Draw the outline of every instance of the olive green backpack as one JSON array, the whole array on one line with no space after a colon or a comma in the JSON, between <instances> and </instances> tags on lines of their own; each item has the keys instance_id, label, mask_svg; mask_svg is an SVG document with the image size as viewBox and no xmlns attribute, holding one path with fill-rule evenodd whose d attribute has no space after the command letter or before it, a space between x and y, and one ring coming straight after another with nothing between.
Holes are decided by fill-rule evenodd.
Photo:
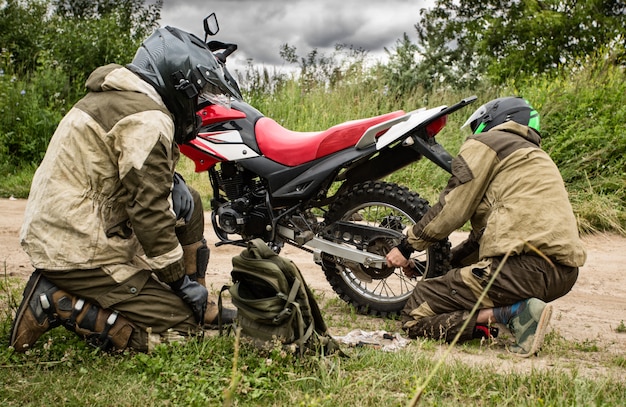
<instances>
[{"instance_id":1,"label":"olive green backpack","mask_svg":"<svg viewBox=\"0 0 626 407\"><path fill-rule=\"evenodd\" d=\"M248 242L248 247L232 259L233 268L231 274L233 284L228 288L234 305L237 309L237 326L241 328L242 334L252 339L254 344L262 348L274 346L277 341L283 345L295 345L301 354L305 351L323 352L327 354L339 351L339 346L327 332L327 327L323 319L318 305L304 280L300 271L293 261L277 254L261 239L254 239Z\"/></svg>"}]
</instances>

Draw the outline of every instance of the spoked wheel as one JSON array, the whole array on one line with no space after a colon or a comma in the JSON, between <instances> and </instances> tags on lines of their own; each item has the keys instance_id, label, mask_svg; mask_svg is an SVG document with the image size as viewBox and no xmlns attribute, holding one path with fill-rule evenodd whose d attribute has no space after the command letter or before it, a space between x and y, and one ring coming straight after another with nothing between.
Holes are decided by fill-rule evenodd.
<instances>
[{"instance_id":1,"label":"spoked wheel","mask_svg":"<svg viewBox=\"0 0 626 407\"><path fill-rule=\"evenodd\" d=\"M400 243L402 231L418 222L430 208L427 201L405 187L396 184L383 182L368 182L356 185L336 199L329 209L325 223L332 229L334 225L341 224L341 228L335 227L340 233L335 232L335 237L345 244L373 253L384 256L394 247ZM326 254L322 255L322 267L328 281L338 295L345 301L353 305L360 313L383 316L394 316L399 314L414 288L423 279L445 274L449 268L450 243L447 239L429 247L426 251L413 253L412 259L418 271L419 277L408 278L400 268L389 267L377 268ZM367 239L357 234L359 230L367 230L363 227L373 227ZM376 233L377 228L392 229L396 233Z\"/></svg>"}]
</instances>

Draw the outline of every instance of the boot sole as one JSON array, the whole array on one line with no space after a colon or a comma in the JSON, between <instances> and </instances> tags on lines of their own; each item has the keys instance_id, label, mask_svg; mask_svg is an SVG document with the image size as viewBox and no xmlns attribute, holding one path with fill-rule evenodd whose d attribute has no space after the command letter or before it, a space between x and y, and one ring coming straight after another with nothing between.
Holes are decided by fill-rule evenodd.
<instances>
[{"instance_id":1,"label":"boot sole","mask_svg":"<svg viewBox=\"0 0 626 407\"><path fill-rule=\"evenodd\" d=\"M536 330L531 348L528 353L513 353L517 356L523 358L527 358L536 354L540 349L543 343L548 325L550 321L552 313L552 305L547 303L544 309L541 314L540 319L538 322Z\"/></svg>"},{"instance_id":2,"label":"boot sole","mask_svg":"<svg viewBox=\"0 0 626 407\"><path fill-rule=\"evenodd\" d=\"M25 312L28 308L33 295L34 291L42 277L41 271L35 270L31 275L28 281L24 290L23 295L22 301L16 313L16 315L11 326L10 335L10 346L14 346L17 341L16 334L16 327L18 327L22 319Z\"/></svg>"}]
</instances>

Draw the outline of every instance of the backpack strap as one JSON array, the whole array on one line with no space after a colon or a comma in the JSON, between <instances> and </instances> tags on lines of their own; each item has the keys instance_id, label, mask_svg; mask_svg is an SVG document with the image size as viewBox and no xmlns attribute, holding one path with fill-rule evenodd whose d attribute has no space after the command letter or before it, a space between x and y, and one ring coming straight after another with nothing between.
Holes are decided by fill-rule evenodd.
<instances>
[{"instance_id":1,"label":"backpack strap","mask_svg":"<svg viewBox=\"0 0 626 407\"><path fill-rule=\"evenodd\" d=\"M230 285L223 285L219 293L218 300L218 324L219 336L222 336L224 331L224 325L222 319L223 306L222 293L230 289ZM229 335L233 325L229 325L227 330L225 335Z\"/></svg>"},{"instance_id":2,"label":"backpack strap","mask_svg":"<svg viewBox=\"0 0 626 407\"><path fill-rule=\"evenodd\" d=\"M288 295L283 294L285 293L278 292L277 295L280 298L286 301L285 307L280 313L275 316L273 320L277 325L282 323L284 319L288 318L292 313L291 309L288 305L296 305L299 311L299 304L295 300L299 290L301 284L299 280L296 279L294 282Z\"/></svg>"}]
</instances>

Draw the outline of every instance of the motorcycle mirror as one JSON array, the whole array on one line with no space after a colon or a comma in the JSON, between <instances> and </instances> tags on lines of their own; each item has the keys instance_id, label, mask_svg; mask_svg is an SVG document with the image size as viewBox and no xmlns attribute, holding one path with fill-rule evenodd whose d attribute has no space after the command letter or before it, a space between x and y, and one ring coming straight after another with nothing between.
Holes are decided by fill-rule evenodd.
<instances>
[{"instance_id":1,"label":"motorcycle mirror","mask_svg":"<svg viewBox=\"0 0 626 407\"><path fill-rule=\"evenodd\" d=\"M209 35L213 36L217 34L219 31L219 26L217 18L215 13L211 13L208 17L205 18L203 22L204 24L205 38L205 42Z\"/></svg>"}]
</instances>

